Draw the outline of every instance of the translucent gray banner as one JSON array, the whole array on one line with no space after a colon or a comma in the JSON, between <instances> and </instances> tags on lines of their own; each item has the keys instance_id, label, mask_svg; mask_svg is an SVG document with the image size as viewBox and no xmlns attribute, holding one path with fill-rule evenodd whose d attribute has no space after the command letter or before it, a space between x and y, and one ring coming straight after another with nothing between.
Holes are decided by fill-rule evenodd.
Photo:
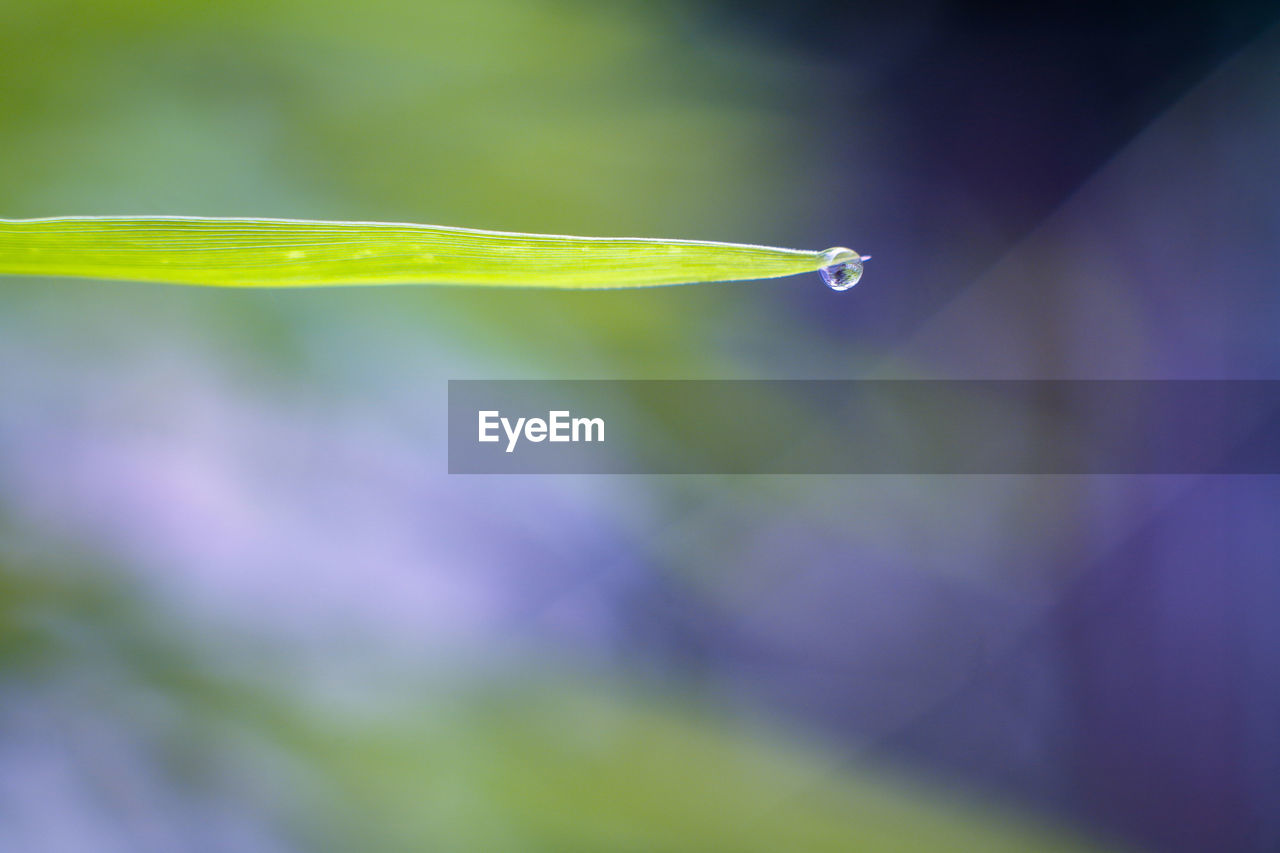
<instances>
[{"instance_id":1,"label":"translucent gray banner","mask_svg":"<svg viewBox=\"0 0 1280 853\"><path fill-rule=\"evenodd\" d=\"M456 474L1264 474L1280 473L1280 381L863 381L462 381L449 382L449 471Z\"/></svg>"}]
</instances>

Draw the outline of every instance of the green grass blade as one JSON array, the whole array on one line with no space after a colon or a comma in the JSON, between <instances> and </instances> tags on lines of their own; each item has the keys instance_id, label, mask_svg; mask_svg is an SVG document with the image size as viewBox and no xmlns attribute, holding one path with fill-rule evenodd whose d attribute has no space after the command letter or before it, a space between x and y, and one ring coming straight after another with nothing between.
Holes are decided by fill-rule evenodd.
<instances>
[{"instance_id":1,"label":"green grass blade","mask_svg":"<svg viewBox=\"0 0 1280 853\"><path fill-rule=\"evenodd\" d=\"M302 287L331 285L436 284L570 288L612 288L769 278L819 270L824 264L823 252L705 241L583 237L487 231L415 224L192 217L71 217L0 221L0 274L92 278L231 287Z\"/></svg>"}]
</instances>

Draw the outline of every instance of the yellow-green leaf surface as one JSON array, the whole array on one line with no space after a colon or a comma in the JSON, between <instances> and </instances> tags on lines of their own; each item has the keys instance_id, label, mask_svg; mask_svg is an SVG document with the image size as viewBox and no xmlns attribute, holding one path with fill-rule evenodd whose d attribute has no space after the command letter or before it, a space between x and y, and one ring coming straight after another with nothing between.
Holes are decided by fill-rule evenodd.
<instances>
[{"instance_id":1,"label":"yellow-green leaf surface","mask_svg":"<svg viewBox=\"0 0 1280 853\"><path fill-rule=\"evenodd\" d=\"M298 287L331 285L440 284L570 288L612 288L769 278L819 270L825 262L823 252L704 241L562 236L490 231L416 224L190 217L87 217L0 220L0 274L93 278L232 287Z\"/></svg>"}]
</instances>

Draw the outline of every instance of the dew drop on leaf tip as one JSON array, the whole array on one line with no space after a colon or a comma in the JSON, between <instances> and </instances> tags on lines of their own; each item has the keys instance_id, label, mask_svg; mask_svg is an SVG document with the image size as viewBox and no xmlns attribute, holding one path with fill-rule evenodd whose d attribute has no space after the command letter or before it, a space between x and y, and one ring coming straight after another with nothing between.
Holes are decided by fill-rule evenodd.
<instances>
[{"instance_id":1,"label":"dew drop on leaf tip","mask_svg":"<svg viewBox=\"0 0 1280 853\"><path fill-rule=\"evenodd\" d=\"M870 259L869 255L864 256L850 249L842 247L834 247L823 252L824 265L820 269L821 277L832 290L843 291L851 288L858 283L863 273L863 262Z\"/></svg>"}]
</instances>

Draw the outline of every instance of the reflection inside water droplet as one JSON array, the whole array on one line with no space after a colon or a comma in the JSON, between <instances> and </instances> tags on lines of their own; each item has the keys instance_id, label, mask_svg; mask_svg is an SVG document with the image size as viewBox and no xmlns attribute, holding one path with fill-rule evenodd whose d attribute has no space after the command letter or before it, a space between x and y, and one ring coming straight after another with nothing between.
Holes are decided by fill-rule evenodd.
<instances>
[{"instance_id":1,"label":"reflection inside water droplet","mask_svg":"<svg viewBox=\"0 0 1280 853\"><path fill-rule=\"evenodd\" d=\"M863 261L868 260L871 256L862 256L853 250L842 247L834 247L823 252L824 265L819 269L823 279L830 288L837 291L844 291L857 284L863 274Z\"/></svg>"}]
</instances>

